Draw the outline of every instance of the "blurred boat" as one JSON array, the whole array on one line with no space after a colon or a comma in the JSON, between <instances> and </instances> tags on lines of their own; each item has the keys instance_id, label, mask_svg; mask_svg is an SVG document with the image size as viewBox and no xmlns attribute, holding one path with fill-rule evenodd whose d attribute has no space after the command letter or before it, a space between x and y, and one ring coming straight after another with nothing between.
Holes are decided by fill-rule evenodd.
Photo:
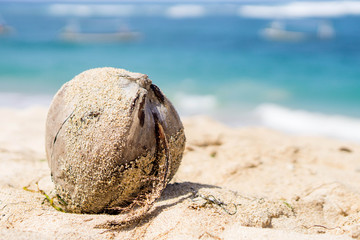
<instances>
[{"instance_id":1,"label":"blurred boat","mask_svg":"<svg viewBox=\"0 0 360 240\"><path fill-rule=\"evenodd\" d=\"M0 15L0 35L6 35L14 32L14 28L9 25L8 26Z\"/></svg>"},{"instance_id":2,"label":"blurred boat","mask_svg":"<svg viewBox=\"0 0 360 240\"><path fill-rule=\"evenodd\" d=\"M304 40L307 36L305 33L301 32L291 31L285 30L285 28L284 24L278 21L275 21L270 24L270 27L262 29L259 34L266 39L274 41L279 41L296 42Z\"/></svg>"},{"instance_id":3,"label":"blurred boat","mask_svg":"<svg viewBox=\"0 0 360 240\"><path fill-rule=\"evenodd\" d=\"M14 31L12 27L9 26L4 24L0 24L0 35L3 35L8 34Z\"/></svg>"},{"instance_id":4,"label":"blurred boat","mask_svg":"<svg viewBox=\"0 0 360 240\"><path fill-rule=\"evenodd\" d=\"M72 24L67 26L62 30L60 34L60 38L62 41L71 42L118 42L133 41L139 38L141 35L139 32L135 32L131 31L126 28L123 28L118 31L112 32L82 32L77 25Z\"/></svg>"},{"instance_id":5,"label":"blurred boat","mask_svg":"<svg viewBox=\"0 0 360 240\"><path fill-rule=\"evenodd\" d=\"M71 32L65 32L61 33L60 37L63 41L76 42L112 42L131 41L137 39L140 35L139 33L135 32L125 32L103 33L91 33Z\"/></svg>"},{"instance_id":6,"label":"blurred boat","mask_svg":"<svg viewBox=\"0 0 360 240\"><path fill-rule=\"evenodd\" d=\"M260 35L264 38L268 40L282 42L297 42L317 38L324 40L333 38L335 35L335 31L331 23L327 21L316 22L316 24L309 22L305 25L306 27L300 31L290 31L285 29L285 23L278 21L271 22L269 27L265 28L260 31Z\"/></svg>"},{"instance_id":7,"label":"blurred boat","mask_svg":"<svg viewBox=\"0 0 360 240\"><path fill-rule=\"evenodd\" d=\"M323 39L329 39L334 37L335 35L335 31L333 27L330 22L326 21L324 21L319 24L317 34L318 38Z\"/></svg>"}]
</instances>

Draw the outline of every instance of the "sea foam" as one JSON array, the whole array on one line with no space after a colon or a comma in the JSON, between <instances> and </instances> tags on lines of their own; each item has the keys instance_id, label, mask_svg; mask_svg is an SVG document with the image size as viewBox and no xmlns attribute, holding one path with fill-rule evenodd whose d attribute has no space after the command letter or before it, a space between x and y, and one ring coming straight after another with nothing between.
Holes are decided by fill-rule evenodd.
<instances>
[{"instance_id":1,"label":"sea foam","mask_svg":"<svg viewBox=\"0 0 360 240\"><path fill-rule=\"evenodd\" d=\"M255 109L255 114L259 119L261 124L271 128L301 135L311 135L331 137L346 140L360 142L360 119L359 119L336 115L325 115L325 114L309 112L301 110L293 110L272 104L263 104Z\"/></svg>"},{"instance_id":2,"label":"sea foam","mask_svg":"<svg viewBox=\"0 0 360 240\"><path fill-rule=\"evenodd\" d=\"M11 92L13 93L7 92L0 92L0 107L11 108L26 108L35 106L39 106L48 107L50 104L52 97L53 96L43 94L35 95L19 93Z\"/></svg>"},{"instance_id":3,"label":"sea foam","mask_svg":"<svg viewBox=\"0 0 360 240\"><path fill-rule=\"evenodd\" d=\"M68 16L79 17L102 16L130 16L136 13L136 6L129 4L119 4L121 5L113 4L51 4L48 9L48 14L55 16Z\"/></svg>"},{"instance_id":4,"label":"sea foam","mask_svg":"<svg viewBox=\"0 0 360 240\"><path fill-rule=\"evenodd\" d=\"M166 12L166 15L171 18L188 18L201 17L205 15L205 10L204 6L192 4L178 4L180 5L175 5L168 8Z\"/></svg>"},{"instance_id":5,"label":"sea foam","mask_svg":"<svg viewBox=\"0 0 360 240\"><path fill-rule=\"evenodd\" d=\"M210 114L216 110L218 104L216 96L210 95L191 95L182 93L178 93L174 98L174 103L177 108L180 112L181 115L185 115L185 116L189 115L202 114Z\"/></svg>"},{"instance_id":6,"label":"sea foam","mask_svg":"<svg viewBox=\"0 0 360 240\"><path fill-rule=\"evenodd\" d=\"M360 2L356 1L332 1L312 2L291 2L286 4L280 5L246 5L239 7L238 12L239 15L244 17L259 18L271 19L286 18L295 18L318 17L338 17L348 15L360 15Z\"/></svg>"}]
</instances>

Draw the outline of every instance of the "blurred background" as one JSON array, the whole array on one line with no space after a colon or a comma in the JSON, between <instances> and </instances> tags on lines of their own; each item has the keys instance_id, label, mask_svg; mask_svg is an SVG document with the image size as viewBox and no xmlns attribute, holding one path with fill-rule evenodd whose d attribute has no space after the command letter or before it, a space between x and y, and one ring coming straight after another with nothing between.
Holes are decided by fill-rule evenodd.
<instances>
[{"instance_id":1,"label":"blurred background","mask_svg":"<svg viewBox=\"0 0 360 240\"><path fill-rule=\"evenodd\" d=\"M360 141L360 2L354 1L215 1L110 1L20 1L0 0L0 107L24 108L36 105L49 106L52 97L62 85L81 72L90 68L110 66L147 74L165 93L172 101L182 116L207 115L233 126L262 125L290 132L331 136Z\"/></svg>"}]
</instances>

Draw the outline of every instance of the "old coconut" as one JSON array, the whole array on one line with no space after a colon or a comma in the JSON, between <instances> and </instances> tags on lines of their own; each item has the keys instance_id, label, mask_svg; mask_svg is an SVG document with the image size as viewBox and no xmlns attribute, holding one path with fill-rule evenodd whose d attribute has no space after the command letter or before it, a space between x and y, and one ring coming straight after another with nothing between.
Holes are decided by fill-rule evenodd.
<instances>
[{"instance_id":1,"label":"old coconut","mask_svg":"<svg viewBox=\"0 0 360 240\"><path fill-rule=\"evenodd\" d=\"M63 85L54 98L49 109L46 125L46 153L56 191L62 200L66 203L65 210L69 212L82 213L98 213L113 209L136 209L151 205L158 198L168 182L175 174L180 164L184 149L185 141L183 126L175 109L157 86L153 84L147 75L114 68L98 68L83 72L70 81Z\"/></svg>"}]
</instances>

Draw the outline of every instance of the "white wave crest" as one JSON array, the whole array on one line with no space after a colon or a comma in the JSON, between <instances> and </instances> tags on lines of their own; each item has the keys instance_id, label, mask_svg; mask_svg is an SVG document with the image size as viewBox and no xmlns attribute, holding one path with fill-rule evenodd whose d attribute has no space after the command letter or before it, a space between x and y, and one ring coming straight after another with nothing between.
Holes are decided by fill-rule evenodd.
<instances>
[{"instance_id":1,"label":"white wave crest","mask_svg":"<svg viewBox=\"0 0 360 240\"><path fill-rule=\"evenodd\" d=\"M201 17L205 15L205 9L204 7L200 5L188 4L181 4L179 5L175 5L168 8L166 12L166 15L171 18L190 18Z\"/></svg>"},{"instance_id":2,"label":"white wave crest","mask_svg":"<svg viewBox=\"0 0 360 240\"><path fill-rule=\"evenodd\" d=\"M49 6L48 11L50 15L59 16L70 16L79 17L100 16L131 16L136 10L135 6L127 4L123 4L119 5L115 4L53 4Z\"/></svg>"},{"instance_id":3,"label":"white wave crest","mask_svg":"<svg viewBox=\"0 0 360 240\"><path fill-rule=\"evenodd\" d=\"M48 107L50 104L52 97L53 96L47 95L34 95L19 93L0 92L0 107L13 108L24 108L36 106L41 106Z\"/></svg>"},{"instance_id":4,"label":"white wave crest","mask_svg":"<svg viewBox=\"0 0 360 240\"><path fill-rule=\"evenodd\" d=\"M181 93L176 95L174 99L175 101L176 106L179 110L182 115L204 114L209 113L216 109L218 103L216 97L212 95L193 95L183 94Z\"/></svg>"},{"instance_id":5,"label":"white wave crest","mask_svg":"<svg viewBox=\"0 0 360 240\"><path fill-rule=\"evenodd\" d=\"M304 135L314 135L331 137L359 142L360 142L360 119L353 118L335 115L334 116L317 113L313 113L305 111L288 109L283 107L271 104L263 104L256 108L255 113L260 119L261 123L262 124L268 127L292 133Z\"/></svg>"},{"instance_id":6,"label":"white wave crest","mask_svg":"<svg viewBox=\"0 0 360 240\"><path fill-rule=\"evenodd\" d=\"M360 1L325 1L323 2L293 2L282 5L247 5L239 7L238 12L239 15L244 17L272 19L277 18L295 18L318 17L337 17L347 15L360 15Z\"/></svg>"}]
</instances>

